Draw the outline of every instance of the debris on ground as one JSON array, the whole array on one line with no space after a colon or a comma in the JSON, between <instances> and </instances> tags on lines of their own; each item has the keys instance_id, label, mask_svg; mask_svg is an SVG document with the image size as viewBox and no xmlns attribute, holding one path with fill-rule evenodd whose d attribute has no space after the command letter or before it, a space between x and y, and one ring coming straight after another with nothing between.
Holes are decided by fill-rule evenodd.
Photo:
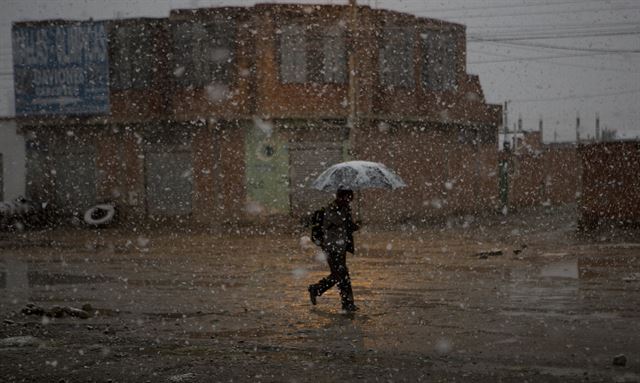
<instances>
[{"instance_id":1,"label":"debris on ground","mask_svg":"<svg viewBox=\"0 0 640 383\"><path fill-rule=\"evenodd\" d=\"M48 317L60 318L65 316L76 317L83 319L87 319L91 316L90 313L91 309L86 311L84 309L80 309L68 306L54 306L50 309L46 309L40 306L36 305L32 303L28 303L25 308L21 309L22 314L27 315L47 316ZM89 304L88 306L90 309L91 307Z\"/></svg>"},{"instance_id":2,"label":"debris on ground","mask_svg":"<svg viewBox=\"0 0 640 383\"><path fill-rule=\"evenodd\" d=\"M16 347L35 346L39 346L41 342L40 340L32 336L17 336L1 339L0 340L0 347Z\"/></svg>"},{"instance_id":3,"label":"debris on ground","mask_svg":"<svg viewBox=\"0 0 640 383\"><path fill-rule=\"evenodd\" d=\"M569 253L565 252L546 252L541 254L542 257L565 257L569 255Z\"/></svg>"},{"instance_id":4,"label":"debris on ground","mask_svg":"<svg viewBox=\"0 0 640 383\"><path fill-rule=\"evenodd\" d=\"M87 303L80 308L83 310L89 313L93 312L94 310L91 304Z\"/></svg>"},{"instance_id":5,"label":"debris on ground","mask_svg":"<svg viewBox=\"0 0 640 383\"><path fill-rule=\"evenodd\" d=\"M52 214L50 205L46 202L42 203L37 203L21 196L11 201L0 201L0 231L6 230L13 231L22 231L27 228L44 227L52 223Z\"/></svg>"},{"instance_id":6,"label":"debris on ground","mask_svg":"<svg viewBox=\"0 0 640 383\"><path fill-rule=\"evenodd\" d=\"M526 244L522 244L518 247L520 248L515 248L513 249L513 253L514 255L518 255L528 247Z\"/></svg>"},{"instance_id":7,"label":"debris on ground","mask_svg":"<svg viewBox=\"0 0 640 383\"><path fill-rule=\"evenodd\" d=\"M613 365L616 366L625 366L627 362L627 359L625 355L624 354L620 354L613 357Z\"/></svg>"},{"instance_id":8,"label":"debris on ground","mask_svg":"<svg viewBox=\"0 0 640 383\"><path fill-rule=\"evenodd\" d=\"M174 375L168 378L168 381L171 382L175 383L184 382L191 380L196 377L194 373L183 373L185 374Z\"/></svg>"},{"instance_id":9,"label":"debris on ground","mask_svg":"<svg viewBox=\"0 0 640 383\"><path fill-rule=\"evenodd\" d=\"M84 212L83 219L84 223L90 226L95 227L100 227L105 226L109 224L114 221L116 216L117 210L115 204L111 203L103 203L91 207Z\"/></svg>"},{"instance_id":10,"label":"debris on ground","mask_svg":"<svg viewBox=\"0 0 640 383\"><path fill-rule=\"evenodd\" d=\"M472 256L476 257L480 259L486 259L491 256L502 256L503 254L502 250L490 250L488 251L484 251L473 254Z\"/></svg>"}]
</instances>

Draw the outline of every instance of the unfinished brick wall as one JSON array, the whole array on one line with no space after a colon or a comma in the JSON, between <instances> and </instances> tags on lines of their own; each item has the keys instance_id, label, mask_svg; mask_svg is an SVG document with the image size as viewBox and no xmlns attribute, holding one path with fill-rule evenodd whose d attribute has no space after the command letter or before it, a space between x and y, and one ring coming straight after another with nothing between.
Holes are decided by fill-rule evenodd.
<instances>
[{"instance_id":1,"label":"unfinished brick wall","mask_svg":"<svg viewBox=\"0 0 640 383\"><path fill-rule=\"evenodd\" d=\"M600 143L581 146L578 153L583 173L582 182L582 193L579 204L580 224L586 228L593 228L599 225L606 225L623 226L632 224L636 225L640 224L640 141L618 142Z\"/></svg>"},{"instance_id":2,"label":"unfinished brick wall","mask_svg":"<svg viewBox=\"0 0 640 383\"><path fill-rule=\"evenodd\" d=\"M509 157L510 164L509 179L509 206L516 209L526 207L567 204L575 202L579 184L579 171L576 154L575 145L548 145L537 151L530 151L514 154Z\"/></svg>"},{"instance_id":3,"label":"unfinished brick wall","mask_svg":"<svg viewBox=\"0 0 640 383\"><path fill-rule=\"evenodd\" d=\"M383 163L398 173L407 182L407 187L393 191L369 190L361 192L361 198L359 208L364 219L375 222L394 222L406 220L429 220L451 214L477 213L497 210L497 150L495 145L489 142L483 143L461 140L460 135L461 127L449 126L445 127L429 124L398 127L390 127L383 123L359 130L357 138L359 158Z\"/></svg>"}]
</instances>

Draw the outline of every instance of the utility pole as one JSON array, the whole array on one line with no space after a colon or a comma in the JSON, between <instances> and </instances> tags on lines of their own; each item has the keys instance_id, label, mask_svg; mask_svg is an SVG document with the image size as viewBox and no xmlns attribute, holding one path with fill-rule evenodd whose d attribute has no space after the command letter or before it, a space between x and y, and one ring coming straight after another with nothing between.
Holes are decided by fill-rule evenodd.
<instances>
[{"instance_id":1,"label":"utility pole","mask_svg":"<svg viewBox=\"0 0 640 383\"><path fill-rule=\"evenodd\" d=\"M580 142L580 121L579 110L576 115L576 144L577 146Z\"/></svg>"},{"instance_id":2,"label":"utility pole","mask_svg":"<svg viewBox=\"0 0 640 383\"><path fill-rule=\"evenodd\" d=\"M503 150L506 150L508 141L507 142L508 128L508 104L509 100L504 102L503 117Z\"/></svg>"},{"instance_id":3,"label":"utility pole","mask_svg":"<svg viewBox=\"0 0 640 383\"><path fill-rule=\"evenodd\" d=\"M598 142L600 141L600 121L599 114L600 113L596 112L595 121L595 141Z\"/></svg>"},{"instance_id":4,"label":"utility pole","mask_svg":"<svg viewBox=\"0 0 640 383\"><path fill-rule=\"evenodd\" d=\"M502 155L500 158L499 171L499 192L501 208L502 215L507 215L508 213L509 178L509 174L510 144L508 140L508 105L509 101L505 101L503 111L503 132Z\"/></svg>"},{"instance_id":5,"label":"utility pole","mask_svg":"<svg viewBox=\"0 0 640 383\"><path fill-rule=\"evenodd\" d=\"M515 133L514 148L514 152L518 145L518 140L521 133L522 135L522 117L520 113L518 116L516 135Z\"/></svg>"},{"instance_id":6,"label":"utility pole","mask_svg":"<svg viewBox=\"0 0 640 383\"><path fill-rule=\"evenodd\" d=\"M540 144L542 144L544 143L543 126L543 119L542 115L540 115L539 120L539 124L540 140Z\"/></svg>"},{"instance_id":7,"label":"utility pole","mask_svg":"<svg viewBox=\"0 0 640 383\"><path fill-rule=\"evenodd\" d=\"M359 126L357 101L358 103L358 64L357 60L358 32L358 9L357 0L349 0L349 21L347 29L349 49L348 63L349 79L348 97L349 103L349 113L347 122L347 126L349 130L348 139L348 151L347 155L349 160L358 159L359 155L356 151L357 131ZM360 220L360 214L362 202L362 197L361 193L357 193L355 203L354 216Z\"/></svg>"},{"instance_id":8,"label":"utility pole","mask_svg":"<svg viewBox=\"0 0 640 383\"><path fill-rule=\"evenodd\" d=\"M357 69L356 49L357 41L357 30L358 26L357 19L357 0L349 0L350 22L349 32L350 36L350 54L348 59L349 81L349 115L348 119L349 135L349 156L351 157L355 155L356 140L356 130L358 125L357 96L358 92Z\"/></svg>"}]
</instances>

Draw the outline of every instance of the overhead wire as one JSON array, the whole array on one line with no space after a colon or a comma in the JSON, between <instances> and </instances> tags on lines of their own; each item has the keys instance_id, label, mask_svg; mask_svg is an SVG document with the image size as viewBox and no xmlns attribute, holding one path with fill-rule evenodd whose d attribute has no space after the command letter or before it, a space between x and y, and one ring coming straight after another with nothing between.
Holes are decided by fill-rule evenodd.
<instances>
[{"instance_id":1,"label":"overhead wire","mask_svg":"<svg viewBox=\"0 0 640 383\"><path fill-rule=\"evenodd\" d=\"M542 53L549 54L549 49L535 46L524 45L520 45L516 43L510 42L486 42L487 46L503 50L505 49L509 51L514 50L530 52L537 52ZM608 59L612 59L618 57L622 57L619 55L613 54L609 52L589 52L592 53L603 53L603 55L608 55ZM482 45L484 42L475 42L475 45ZM568 54L572 54L568 52L563 54L570 55ZM594 57L599 55L593 55ZM629 59L626 56L625 59Z\"/></svg>"},{"instance_id":2,"label":"overhead wire","mask_svg":"<svg viewBox=\"0 0 640 383\"><path fill-rule=\"evenodd\" d=\"M452 8L436 9L429 11L433 13L446 12L465 12L471 10L500 9L519 8L541 7L548 6L561 6L577 4L584 5L585 3L589 3L598 2L602 3L602 0L569 0L571 1L538 3L516 4L490 5L470 7L460 7ZM630 1L628 0L617 0L620 1Z\"/></svg>"},{"instance_id":3,"label":"overhead wire","mask_svg":"<svg viewBox=\"0 0 640 383\"><path fill-rule=\"evenodd\" d=\"M587 57L602 55L606 55L609 53L590 53L568 54L545 56L536 56L516 57L504 54L500 54L491 52L471 50L467 51L481 54L502 57L506 59L502 60L487 60L483 61L469 62L471 64L500 63L499 62L526 61L534 61L555 59L564 58Z\"/></svg>"},{"instance_id":4,"label":"overhead wire","mask_svg":"<svg viewBox=\"0 0 640 383\"><path fill-rule=\"evenodd\" d=\"M548 49L559 50L577 51L584 52L591 52L612 53L616 54L633 53L640 53L640 49L616 49L594 48L588 48L572 46L561 46L549 44L531 43L524 41L517 42L486 39L478 39L470 43L490 43L507 45L536 47Z\"/></svg>"},{"instance_id":5,"label":"overhead wire","mask_svg":"<svg viewBox=\"0 0 640 383\"><path fill-rule=\"evenodd\" d=\"M552 31L536 34L526 33L507 35L500 35L502 36L487 34L488 35L478 34L468 34L468 41L482 40L483 41L509 41L532 40L560 39L590 37L607 37L612 36L635 35L640 34L640 29L634 28L630 30L590 31L585 30L581 31L576 31L569 33L561 33Z\"/></svg>"},{"instance_id":6,"label":"overhead wire","mask_svg":"<svg viewBox=\"0 0 640 383\"><path fill-rule=\"evenodd\" d=\"M594 66L572 63L549 61L554 59L575 58L591 58L595 56L599 56L608 55L608 53L591 53L569 54L546 56L538 56L514 57L509 55L483 51L469 50L467 51L479 54L499 57L503 57L503 59L488 60L472 61L468 61L468 65L477 65L512 62L531 62L546 61L542 64L548 65L563 66L580 68L603 71L601 70L632 74L640 72L631 70L626 70L617 68L613 68L605 66Z\"/></svg>"},{"instance_id":7,"label":"overhead wire","mask_svg":"<svg viewBox=\"0 0 640 383\"><path fill-rule=\"evenodd\" d=\"M560 30L565 29L569 30L583 28L587 29L602 28L617 27L630 25L633 26L638 26L639 21L633 21L629 22L621 22L599 23L589 23L587 24L583 23L565 24L567 23L559 24L556 23L552 24L547 23L543 24L503 24L487 26L473 26L469 28L475 30L482 29L493 29L500 30L504 29L525 30L553 30L558 29Z\"/></svg>"},{"instance_id":8,"label":"overhead wire","mask_svg":"<svg viewBox=\"0 0 640 383\"><path fill-rule=\"evenodd\" d=\"M628 90L616 92L595 94L575 95L564 96L543 98L519 99L510 99L509 102L538 102L553 101L573 99L595 98L604 97L608 97L636 93L640 93L640 89L634 89L632 90Z\"/></svg>"},{"instance_id":9,"label":"overhead wire","mask_svg":"<svg viewBox=\"0 0 640 383\"><path fill-rule=\"evenodd\" d=\"M520 16L522 17L536 15L554 14L555 15L569 13L573 14L578 13L583 13L592 12L596 13L603 12L611 12L635 10L640 10L640 6L629 6L627 7L600 8L565 10L546 11L518 13L508 13L485 15L473 15L451 16L437 16L440 18L460 19L485 18L496 18L510 16ZM417 15L427 17L426 15L431 13L431 11L422 11L414 13Z\"/></svg>"}]
</instances>

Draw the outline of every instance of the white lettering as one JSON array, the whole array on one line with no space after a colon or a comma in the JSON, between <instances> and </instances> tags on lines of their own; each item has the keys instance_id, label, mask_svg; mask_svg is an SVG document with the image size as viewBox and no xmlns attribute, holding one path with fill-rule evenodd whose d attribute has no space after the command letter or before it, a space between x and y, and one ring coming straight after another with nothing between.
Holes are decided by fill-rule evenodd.
<instances>
[{"instance_id":1,"label":"white lettering","mask_svg":"<svg viewBox=\"0 0 640 383\"><path fill-rule=\"evenodd\" d=\"M84 71L81 68L73 67L71 68L38 69L33 69L33 85L38 86L60 86L79 85L84 83L85 79Z\"/></svg>"}]
</instances>

